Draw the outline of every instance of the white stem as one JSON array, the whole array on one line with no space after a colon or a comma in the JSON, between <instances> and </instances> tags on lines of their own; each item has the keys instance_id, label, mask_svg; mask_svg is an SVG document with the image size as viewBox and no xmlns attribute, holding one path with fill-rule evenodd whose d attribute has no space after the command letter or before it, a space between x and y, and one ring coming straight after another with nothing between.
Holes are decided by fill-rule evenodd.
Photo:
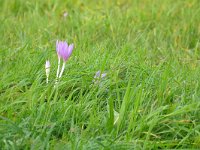
<instances>
[{"instance_id":1,"label":"white stem","mask_svg":"<svg viewBox=\"0 0 200 150\"><path fill-rule=\"evenodd\" d=\"M55 87L55 86L58 82L58 78L60 70L60 57L58 57L58 66L57 70L56 79L54 87Z\"/></svg>"},{"instance_id":2,"label":"white stem","mask_svg":"<svg viewBox=\"0 0 200 150\"><path fill-rule=\"evenodd\" d=\"M60 73L59 77L60 79L64 71L65 66L65 62L63 62L62 69Z\"/></svg>"},{"instance_id":3,"label":"white stem","mask_svg":"<svg viewBox=\"0 0 200 150\"><path fill-rule=\"evenodd\" d=\"M56 77L58 78L60 69L60 56L58 59L58 64L57 73Z\"/></svg>"}]
</instances>

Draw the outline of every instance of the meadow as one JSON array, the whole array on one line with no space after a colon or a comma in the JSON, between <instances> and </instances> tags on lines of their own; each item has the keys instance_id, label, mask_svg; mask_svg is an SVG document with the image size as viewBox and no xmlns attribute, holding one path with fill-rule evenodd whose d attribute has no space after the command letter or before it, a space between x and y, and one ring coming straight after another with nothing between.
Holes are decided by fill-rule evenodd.
<instances>
[{"instance_id":1,"label":"meadow","mask_svg":"<svg viewBox=\"0 0 200 150\"><path fill-rule=\"evenodd\" d=\"M0 0L0 149L16 150L29 149L36 150L48 149L52 150L79 149L87 150L92 149L116 149L120 150L131 149L200 149L200 36L200 0L78 0ZM63 75L55 88L56 71L58 62L58 57L56 53L56 40L66 41L75 45L71 56L67 61ZM46 84L45 65L46 60L50 60L51 66L48 85ZM94 79L95 74L99 70L107 75L102 78Z\"/></svg>"}]
</instances>

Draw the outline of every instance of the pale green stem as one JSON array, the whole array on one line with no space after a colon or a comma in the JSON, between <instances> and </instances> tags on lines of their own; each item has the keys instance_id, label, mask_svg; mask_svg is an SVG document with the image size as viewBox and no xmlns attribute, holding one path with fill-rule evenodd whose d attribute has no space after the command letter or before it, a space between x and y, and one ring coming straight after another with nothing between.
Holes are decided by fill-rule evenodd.
<instances>
[{"instance_id":1,"label":"pale green stem","mask_svg":"<svg viewBox=\"0 0 200 150\"><path fill-rule=\"evenodd\" d=\"M58 57L58 65L56 77L55 85L58 83L58 78L60 70L60 57ZM55 87L56 86L54 86L54 87Z\"/></svg>"},{"instance_id":2,"label":"pale green stem","mask_svg":"<svg viewBox=\"0 0 200 150\"><path fill-rule=\"evenodd\" d=\"M64 71L65 66L65 62L63 62L62 69L60 73L59 77L60 79Z\"/></svg>"},{"instance_id":3,"label":"pale green stem","mask_svg":"<svg viewBox=\"0 0 200 150\"><path fill-rule=\"evenodd\" d=\"M58 59L58 64L57 73L56 77L58 78L60 69L60 56Z\"/></svg>"}]
</instances>

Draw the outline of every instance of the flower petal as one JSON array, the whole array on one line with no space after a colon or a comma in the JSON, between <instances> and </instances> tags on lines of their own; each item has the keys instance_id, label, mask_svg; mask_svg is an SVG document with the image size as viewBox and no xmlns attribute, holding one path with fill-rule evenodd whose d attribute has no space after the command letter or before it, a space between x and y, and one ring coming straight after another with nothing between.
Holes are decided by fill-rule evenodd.
<instances>
[{"instance_id":1,"label":"flower petal","mask_svg":"<svg viewBox=\"0 0 200 150\"><path fill-rule=\"evenodd\" d=\"M60 57L65 61L67 61L71 54L73 50L74 46L75 45L71 44L68 46L67 42L63 41L58 41L57 39L56 44L56 49L58 56L59 57Z\"/></svg>"},{"instance_id":2,"label":"flower petal","mask_svg":"<svg viewBox=\"0 0 200 150\"><path fill-rule=\"evenodd\" d=\"M58 57L61 57L61 41L58 41L57 39L56 44L56 49Z\"/></svg>"},{"instance_id":3,"label":"flower petal","mask_svg":"<svg viewBox=\"0 0 200 150\"><path fill-rule=\"evenodd\" d=\"M74 48L74 44L70 44L68 48L68 59L70 57L72 52Z\"/></svg>"}]
</instances>

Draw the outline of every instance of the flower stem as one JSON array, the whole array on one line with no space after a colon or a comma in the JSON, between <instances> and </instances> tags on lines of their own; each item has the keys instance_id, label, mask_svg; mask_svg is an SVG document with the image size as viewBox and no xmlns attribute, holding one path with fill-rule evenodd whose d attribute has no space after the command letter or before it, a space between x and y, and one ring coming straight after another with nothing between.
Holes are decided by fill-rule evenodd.
<instances>
[{"instance_id":1,"label":"flower stem","mask_svg":"<svg viewBox=\"0 0 200 150\"><path fill-rule=\"evenodd\" d=\"M60 79L64 71L65 66L65 62L63 62L62 69L60 73L59 77Z\"/></svg>"},{"instance_id":2,"label":"flower stem","mask_svg":"<svg viewBox=\"0 0 200 150\"><path fill-rule=\"evenodd\" d=\"M60 58L58 58L58 64L57 73L56 77L58 78L59 73L60 69Z\"/></svg>"},{"instance_id":3,"label":"flower stem","mask_svg":"<svg viewBox=\"0 0 200 150\"><path fill-rule=\"evenodd\" d=\"M58 59L58 65L56 77L55 86L58 82L58 78L60 70L60 56Z\"/></svg>"}]
</instances>

